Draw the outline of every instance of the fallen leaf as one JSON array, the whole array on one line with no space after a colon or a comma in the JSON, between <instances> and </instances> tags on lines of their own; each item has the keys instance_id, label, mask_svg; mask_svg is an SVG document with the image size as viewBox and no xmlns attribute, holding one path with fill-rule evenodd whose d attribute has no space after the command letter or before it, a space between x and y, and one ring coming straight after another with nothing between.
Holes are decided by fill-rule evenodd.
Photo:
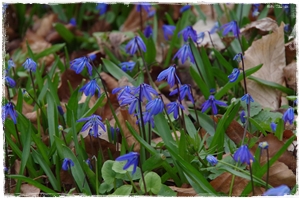
<instances>
[{"instance_id":1,"label":"fallen leaf","mask_svg":"<svg viewBox=\"0 0 300 199\"><path fill-rule=\"evenodd\" d=\"M39 197L40 191L40 189L30 184L23 184L22 183L21 188L20 190L22 194L21 194L24 198L24 196L27 197Z\"/></svg>"},{"instance_id":2,"label":"fallen leaf","mask_svg":"<svg viewBox=\"0 0 300 199\"><path fill-rule=\"evenodd\" d=\"M177 196L197 196L197 195L196 191L192 188L182 188L173 186L169 186L169 189L170 187L173 191L177 192Z\"/></svg>"},{"instance_id":3,"label":"fallen leaf","mask_svg":"<svg viewBox=\"0 0 300 199\"><path fill-rule=\"evenodd\" d=\"M242 143L241 142L243 138L244 129L237 121L233 120L232 121L226 130L226 133L229 138L236 144L238 145ZM252 138L253 136L247 130L246 133L246 138Z\"/></svg>"},{"instance_id":4,"label":"fallen leaf","mask_svg":"<svg viewBox=\"0 0 300 199\"><path fill-rule=\"evenodd\" d=\"M52 24L57 20L57 15L53 13L52 13L45 16L41 19L37 19L39 20L35 22L33 27L33 31L35 31L37 35L45 38L53 28Z\"/></svg>"},{"instance_id":5,"label":"fallen leaf","mask_svg":"<svg viewBox=\"0 0 300 199\"><path fill-rule=\"evenodd\" d=\"M227 172L225 172L216 178L212 181L210 183L214 189L218 192L221 192L226 194L227 196L229 193L230 187L232 179L232 174ZM235 178L232 192L232 196L241 196L241 194L246 186L250 181L241 177L237 176L235 176ZM264 188L255 186L254 189L256 197L258 195L262 195L263 191L264 193ZM252 192L248 195L251 196L253 195Z\"/></svg>"},{"instance_id":6,"label":"fallen leaf","mask_svg":"<svg viewBox=\"0 0 300 199\"><path fill-rule=\"evenodd\" d=\"M288 65L292 62L296 60L296 44L295 40L293 40L285 44L285 51L286 61L286 65Z\"/></svg>"},{"instance_id":7,"label":"fallen leaf","mask_svg":"<svg viewBox=\"0 0 300 199\"><path fill-rule=\"evenodd\" d=\"M240 29L241 34L243 34L246 38L250 39L255 28L256 29L260 31L258 34L260 35L264 35L268 34L269 31L274 31L279 28L276 21L270 18L267 17L262 19L249 23L251 24L246 25L245 27Z\"/></svg>"},{"instance_id":8,"label":"fallen leaf","mask_svg":"<svg viewBox=\"0 0 300 199\"><path fill-rule=\"evenodd\" d=\"M284 77L286 81L287 86L295 91L297 91L297 63L295 62L293 62L291 63L285 67L283 68L284 76Z\"/></svg>"},{"instance_id":9,"label":"fallen leaf","mask_svg":"<svg viewBox=\"0 0 300 199\"><path fill-rule=\"evenodd\" d=\"M262 69L253 74L253 76L265 80L283 85L284 81L283 76L283 69L285 66L285 59L284 36L284 24L282 23L280 27L274 30L274 32L268 35L264 36L260 39L253 42L252 44L245 53L245 57L244 61L245 65L245 70L249 69L263 63ZM247 88L248 92L256 102L257 102L264 108L270 108L274 110L278 109L282 104L286 104L288 102L280 102L281 97L281 93L275 89L259 84L251 80L247 80ZM242 67L241 64L240 62L240 67Z\"/></svg>"}]
</instances>

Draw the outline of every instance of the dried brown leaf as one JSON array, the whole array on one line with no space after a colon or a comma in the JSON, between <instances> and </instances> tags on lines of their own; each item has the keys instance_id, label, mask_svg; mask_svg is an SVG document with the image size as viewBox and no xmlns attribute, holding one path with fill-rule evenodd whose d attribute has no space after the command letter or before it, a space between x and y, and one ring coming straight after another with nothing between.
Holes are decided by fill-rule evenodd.
<instances>
[{"instance_id":1,"label":"dried brown leaf","mask_svg":"<svg viewBox=\"0 0 300 199\"><path fill-rule=\"evenodd\" d=\"M244 33L246 37L250 37L254 29L259 29L257 30L263 31L259 34L263 35L270 31L274 31L278 29L278 26L276 21L270 18L267 17L253 22L252 22L244 27L243 29L242 27L240 31L243 35Z\"/></svg>"},{"instance_id":2,"label":"dried brown leaf","mask_svg":"<svg viewBox=\"0 0 300 199\"><path fill-rule=\"evenodd\" d=\"M297 91L297 75L296 77L297 71L297 63L295 62L293 62L291 63L285 67L283 69L284 75L285 81L286 79L287 86L295 91Z\"/></svg>"},{"instance_id":3,"label":"dried brown leaf","mask_svg":"<svg viewBox=\"0 0 300 199\"><path fill-rule=\"evenodd\" d=\"M283 74L283 69L285 66L285 57L284 38L284 34L283 29L284 25L283 22L279 28L275 29L273 33L265 36L258 40L253 42L251 47L245 52L245 68L246 70L256 66L260 64L263 64L262 68L258 71L252 75L252 76L266 80L272 82L277 83L282 85L284 83ZM248 92L253 98L257 102L264 108L270 108L274 110L278 109L281 105L287 103L281 101L281 93L274 89L257 83L251 80L247 80L247 84Z\"/></svg>"},{"instance_id":4,"label":"dried brown leaf","mask_svg":"<svg viewBox=\"0 0 300 199\"><path fill-rule=\"evenodd\" d=\"M212 181L210 183L214 189L218 192L223 192L221 193L229 194L230 187L232 179L232 174L227 172L225 172L216 178ZM235 176L235 178L232 192L232 196L240 196L243 191L248 183L250 182L249 180L242 178L238 176ZM260 187L255 187L257 186L254 187L255 195L261 195L264 191L264 189ZM251 191L250 197L252 195L253 195Z\"/></svg>"},{"instance_id":5,"label":"dried brown leaf","mask_svg":"<svg viewBox=\"0 0 300 199\"><path fill-rule=\"evenodd\" d=\"M169 186L169 189L170 187L173 191L177 192L177 196L197 196L197 195L196 191L192 188L184 188L172 186Z\"/></svg>"},{"instance_id":6,"label":"dried brown leaf","mask_svg":"<svg viewBox=\"0 0 300 199\"><path fill-rule=\"evenodd\" d=\"M243 138L244 129L237 121L233 120L230 124L226 130L226 133L229 138L236 144L240 144ZM246 138L250 138L253 137L247 130L246 134Z\"/></svg>"},{"instance_id":7,"label":"dried brown leaf","mask_svg":"<svg viewBox=\"0 0 300 199\"><path fill-rule=\"evenodd\" d=\"M20 190L22 194L21 194L24 198L24 196L27 197L39 197L40 191L40 189L30 184L23 184L22 183L21 188Z\"/></svg>"},{"instance_id":8,"label":"dried brown leaf","mask_svg":"<svg viewBox=\"0 0 300 199\"><path fill-rule=\"evenodd\" d=\"M295 40L293 40L285 44L285 51L286 61L286 65L288 65L295 60L296 60L296 45Z\"/></svg>"},{"instance_id":9,"label":"dried brown leaf","mask_svg":"<svg viewBox=\"0 0 300 199\"><path fill-rule=\"evenodd\" d=\"M41 19L39 20L41 21L35 24L39 24L38 28L37 25L35 28L36 34L42 37L43 37L47 36L53 27L52 25L57 19L57 15L53 13L52 13L45 16Z\"/></svg>"}]
</instances>

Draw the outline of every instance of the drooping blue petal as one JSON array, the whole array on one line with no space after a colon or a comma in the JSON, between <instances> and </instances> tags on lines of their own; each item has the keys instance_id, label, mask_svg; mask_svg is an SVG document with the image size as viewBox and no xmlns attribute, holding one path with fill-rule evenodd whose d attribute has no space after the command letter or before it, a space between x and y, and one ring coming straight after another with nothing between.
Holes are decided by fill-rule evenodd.
<instances>
[{"instance_id":1,"label":"drooping blue petal","mask_svg":"<svg viewBox=\"0 0 300 199\"><path fill-rule=\"evenodd\" d=\"M168 40L169 38L169 37L173 36L174 32L176 28L175 26L171 25L163 25L162 27L164 35L165 40Z\"/></svg>"},{"instance_id":2,"label":"drooping blue petal","mask_svg":"<svg viewBox=\"0 0 300 199\"><path fill-rule=\"evenodd\" d=\"M191 5L186 5L180 8L180 13L182 13L188 10L189 8L190 10Z\"/></svg>"},{"instance_id":3,"label":"drooping blue petal","mask_svg":"<svg viewBox=\"0 0 300 199\"><path fill-rule=\"evenodd\" d=\"M241 162L242 164L247 163L249 166L251 159L253 162L254 158L250 152L247 145L243 145L238 149L237 150L234 155L233 158L236 162Z\"/></svg>"},{"instance_id":4,"label":"drooping blue petal","mask_svg":"<svg viewBox=\"0 0 300 199\"><path fill-rule=\"evenodd\" d=\"M182 35L185 42L187 42L190 37L196 44L197 40L197 33L193 28L192 26L188 26L182 30L178 33L178 37L180 37L180 35Z\"/></svg>"},{"instance_id":5,"label":"drooping blue petal","mask_svg":"<svg viewBox=\"0 0 300 199\"><path fill-rule=\"evenodd\" d=\"M136 152L130 152L128 153L117 158L116 157L116 161L126 161L128 162L124 165L123 170L129 169L128 168L132 165L133 165L133 169L132 173L133 175L136 171L136 168L138 164L139 160L139 154Z\"/></svg>"},{"instance_id":6,"label":"drooping blue petal","mask_svg":"<svg viewBox=\"0 0 300 199\"><path fill-rule=\"evenodd\" d=\"M246 93L243 97L242 95L241 101L245 101L247 103L245 104L250 104L250 102L254 102L254 100L251 95L247 93L247 95Z\"/></svg>"},{"instance_id":7,"label":"drooping blue petal","mask_svg":"<svg viewBox=\"0 0 300 199\"><path fill-rule=\"evenodd\" d=\"M22 66L28 71L30 71L35 72L37 67L37 66L36 62L31 59L32 58L27 58L23 64Z\"/></svg>"},{"instance_id":8,"label":"drooping blue petal","mask_svg":"<svg viewBox=\"0 0 300 199\"><path fill-rule=\"evenodd\" d=\"M280 196L289 195L291 190L290 189L287 185L280 185L280 186L268 189L264 194L263 192L263 196Z\"/></svg>"},{"instance_id":9,"label":"drooping blue petal","mask_svg":"<svg viewBox=\"0 0 300 199\"><path fill-rule=\"evenodd\" d=\"M206 158L207 161L213 166L215 166L218 162L218 161L214 156L210 155L209 154Z\"/></svg>"},{"instance_id":10,"label":"drooping blue petal","mask_svg":"<svg viewBox=\"0 0 300 199\"><path fill-rule=\"evenodd\" d=\"M150 35L151 37L153 32L151 26L149 25L147 25L144 31L144 34L146 38L150 38Z\"/></svg>"},{"instance_id":11,"label":"drooping blue petal","mask_svg":"<svg viewBox=\"0 0 300 199\"><path fill-rule=\"evenodd\" d=\"M78 90L81 92L85 92L83 93L87 96L93 96L95 93L97 89L98 92L98 97L100 97L101 91L100 87L98 85L96 80L94 79L92 80L91 80L80 89Z\"/></svg>"},{"instance_id":12,"label":"drooping blue petal","mask_svg":"<svg viewBox=\"0 0 300 199\"><path fill-rule=\"evenodd\" d=\"M293 124L294 120L294 109L291 107L287 109L283 115L282 118L283 119L285 124L288 122L290 123L288 124Z\"/></svg>"},{"instance_id":13,"label":"drooping blue petal","mask_svg":"<svg viewBox=\"0 0 300 199\"><path fill-rule=\"evenodd\" d=\"M241 71L237 68L234 68L232 72L228 77L230 83L231 82L232 83L236 81L239 76L240 72Z\"/></svg>"}]
</instances>

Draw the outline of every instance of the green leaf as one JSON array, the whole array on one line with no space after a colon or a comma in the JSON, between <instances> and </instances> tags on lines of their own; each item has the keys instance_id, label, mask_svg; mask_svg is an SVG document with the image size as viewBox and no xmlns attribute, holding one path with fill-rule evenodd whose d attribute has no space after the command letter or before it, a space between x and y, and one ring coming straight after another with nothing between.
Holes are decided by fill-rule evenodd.
<instances>
[{"instance_id":1,"label":"green leaf","mask_svg":"<svg viewBox=\"0 0 300 199\"><path fill-rule=\"evenodd\" d=\"M215 98L218 100L226 94L228 93L229 89L230 89L234 86L238 84L243 78L243 74L240 74L236 81L231 83L232 82L229 82L225 85L215 94ZM249 69L245 71L246 75L247 76L248 76L254 73L259 70L262 66L262 64L261 64L257 66Z\"/></svg>"},{"instance_id":2,"label":"green leaf","mask_svg":"<svg viewBox=\"0 0 300 199\"><path fill-rule=\"evenodd\" d=\"M109 73L113 76L118 80L119 80L124 76L128 78L129 82L133 83L135 80L126 73L119 68L121 67L119 67L109 60L103 58L103 60L102 58L103 64Z\"/></svg>"},{"instance_id":3,"label":"green leaf","mask_svg":"<svg viewBox=\"0 0 300 199\"><path fill-rule=\"evenodd\" d=\"M150 171L155 169L161 166L166 158L163 154L162 154L157 153L153 155L145 161L142 167L143 169L143 171Z\"/></svg>"},{"instance_id":4,"label":"green leaf","mask_svg":"<svg viewBox=\"0 0 300 199\"><path fill-rule=\"evenodd\" d=\"M252 124L260 131L265 135L263 136L267 136L267 135L265 131L259 124L256 120L250 117L249 120L251 124Z\"/></svg>"},{"instance_id":5,"label":"green leaf","mask_svg":"<svg viewBox=\"0 0 300 199\"><path fill-rule=\"evenodd\" d=\"M57 186L60 184L57 181L57 180L53 174L50 168L45 162L41 155L38 153L33 149L32 150L33 152L32 153L33 157L41 167L45 173L49 180L53 188L58 191L61 191L61 187Z\"/></svg>"},{"instance_id":6,"label":"green leaf","mask_svg":"<svg viewBox=\"0 0 300 199\"><path fill-rule=\"evenodd\" d=\"M49 132L49 136L51 144L51 146L54 141L54 135L57 136L58 136L58 120L57 105L56 105L53 97L51 93L49 92L47 92L47 104L48 102L47 111L48 122Z\"/></svg>"},{"instance_id":7,"label":"green leaf","mask_svg":"<svg viewBox=\"0 0 300 199\"><path fill-rule=\"evenodd\" d=\"M258 102L254 101L255 102L251 102L250 105L250 117L253 117L257 115L262 111L262 107L261 106ZM241 101L241 105L245 111L245 115L247 116L248 115L247 110L247 105L245 101Z\"/></svg>"},{"instance_id":8,"label":"green leaf","mask_svg":"<svg viewBox=\"0 0 300 199\"><path fill-rule=\"evenodd\" d=\"M158 196L170 197L174 197L177 196L177 193L174 191L169 187L163 184L162 184L161 188L157 195Z\"/></svg>"},{"instance_id":9,"label":"green leaf","mask_svg":"<svg viewBox=\"0 0 300 199\"><path fill-rule=\"evenodd\" d=\"M277 123L275 135L281 142L283 138L284 128L285 127L284 122L281 118L278 123Z\"/></svg>"},{"instance_id":10,"label":"green leaf","mask_svg":"<svg viewBox=\"0 0 300 199\"><path fill-rule=\"evenodd\" d=\"M203 94L206 100L207 98L208 100L210 93L210 92L208 87L202 79L194 67L190 67L190 73L193 79Z\"/></svg>"},{"instance_id":11,"label":"green leaf","mask_svg":"<svg viewBox=\"0 0 300 199\"><path fill-rule=\"evenodd\" d=\"M27 183L32 185L38 188L42 191L52 196L58 197L61 195L57 193L53 190L41 184L35 180L28 177L27 177L20 175L9 175L6 177L10 178L15 179L19 181L27 182Z\"/></svg>"},{"instance_id":12,"label":"green leaf","mask_svg":"<svg viewBox=\"0 0 300 199\"><path fill-rule=\"evenodd\" d=\"M56 44L35 55L35 59L38 59L49 55L55 53L61 49L65 46L64 42L63 44Z\"/></svg>"},{"instance_id":13,"label":"green leaf","mask_svg":"<svg viewBox=\"0 0 300 199\"><path fill-rule=\"evenodd\" d=\"M146 188L147 188L147 192L150 192L154 194L158 194L161 188L161 179L159 175L153 172L150 172L146 174L144 178L145 178ZM141 188L142 191L145 192L143 180L141 179L140 178L139 184Z\"/></svg>"},{"instance_id":14,"label":"green leaf","mask_svg":"<svg viewBox=\"0 0 300 199\"><path fill-rule=\"evenodd\" d=\"M107 183L105 180L104 182L100 184L99 191L100 194L104 194L110 192L113 188L114 187L113 183Z\"/></svg>"},{"instance_id":15,"label":"green leaf","mask_svg":"<svg viewBox=\"0 0 300 199\"><path fill-rule=\"evenodd\" d=\"M116 173L112 168L114 164L114 161L110 160L106 160L108 161L105 161L101 169L102 176L105 182L111 184L109 183L113 183L115 179L116 175Z\"/></svg>"},{"instance_id":16,"label":"green leaf","mask_svg":"<svg viewBox=\"0 0 300 199\"><path fill-rule=\"evenodd\" d=\"M258 78L253 76L250 76L247 78L256 82L265 86L267 86L273 88L274 88L285 93L289 95L293 95L295 91L289 88L283 86L274 82L272 82Z\"/></svg>"},{"instance_id":17,"label":"green leaf","mask_svg":"<svg viewBox=\"0 0 300 199\"><path fill-rule=\"evenodd\" d=\"M128 170L128 172L132 172L133 170L133 165L131 165L128 169L124 170L123 168L125 165L127 161L116 161L113 163L112 170L116 172L116 173L125 174Z\"/></svg>"},{"instance_id":18,"label":"green leaf","mask_svg":"<svg viewBox=\"0 0 300 199\"><path fill-rule=\"evenodd\" d=\"M131 186L133 185L124 185L116 189L116 191L112 194L110 196L116 195L119 196L129 196L131 192L133 187Z\"/></svg>"},{"instance_id":19,"label":"green leaf","mask_svg":"<svg viewBox=\"0 0 300 199\"><path fill-rule=\"evenodd\" d=\"M213 50L215 55L219 61L220 64L224 66L227 71L227 73L225 74L230 74L232 72L233 68L231 64L224 58L220 52L214 49Z\"/></svg>"},{"instance_id":20,"label":"green leaf","mask_svg":"<svg viewBox=\"0 0 300 199\"><path fill-rule=\"evenodd\" d=\"M60 34L60 35L67 43L71 43L73 40L75 38L73 33L66 28L63 24L57 23L54 25L55 30Z\"/></svg>"},{"instance_id":21,"label":"green leaf","mask_svg":"<svg viewBox=\"0 0 300 199\"><path fill-rule=\"evenodd\" d=\"M62 6L63 5L56 4L58 5L50 5L52 9L54 12L55 13L58 15L59 19L63 21L64 22L68 22L68 20L65 14L65 12Z\"/></svg>"},{"instance_id":22,"label":"green leaf","mask_svg":"<svg viewBox=\"0 0 300 199\"><path fill-rule=\"evenodd\" d=\"M206 52L205 48L202 45L201 50L201 55L203 63L203 68L205 72L201 75L206 75L208 79L207 85L211 90L211 88L215 88L216 85L215 84L214 76L213 75L212 66Z\"/></svg>"}]
</instances>

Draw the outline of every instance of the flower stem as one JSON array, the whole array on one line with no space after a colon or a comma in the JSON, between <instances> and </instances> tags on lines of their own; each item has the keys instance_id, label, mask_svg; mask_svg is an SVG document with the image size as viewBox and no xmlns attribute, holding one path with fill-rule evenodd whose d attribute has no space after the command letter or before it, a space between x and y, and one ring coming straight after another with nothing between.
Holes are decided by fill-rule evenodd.
<instances>
[{"instance_id":1,"label":"flower stem","mask_svg":"<svg viewBox=\"0 0 300 199\"><path fill-rule=\"evenodd\" d=\"M138 50L140 54L143 61L143 64L147 74L149 81L150 85L154 88L156 87L154 84L154 83L151 77L150 72L149 70L143 54L139 46L138 49Z\"/></svg>"},{"instance_id":2,"label":"flower stem","mask_svg":"<svg viewBox=\"0 0 300 199\"><path fill-rule=\"evenodd\" d=\"M254 186L253 178L252 169L251 162L249 165L250 175L252 187L253 197L255 195Z\"/></svg>"},{"instance_id":3,"label":"flower stem","mask_svg":"<svg viewBox=\"0 0 300 199\"><path fill-rule=\"evenodd\" d=\"M142 179L144 186L145 194L148 195L145 181L144 174L142 168L141 161L139 162L140 166L140 167Z\"/></svg>"},{"instance_id":4,"label":"flower stem","mask_svg":"<svg viewBox=\"0 0 300 199\"><path fill-rule=\"evenodd\" d=\"M140 14L140 26L142 32L143 30L143 18L142 13L142 9L141 7Z\"/></svg>"},{"instance_id":5,"label":"flower stem","mask_svg":"<svg viewBox=\"0 0 300 199\"><path fill-rule=\"evenodd\" d=\"M269 149L268 148L266 149L267 155L267 169L266 184L266 189L265 187L266 191L268 187L269 173L269 169L270 165L269 160Z\"/></svg>"},{"instance_id":6,"label":"flower stem","mask_svg":"<svg viewBox=\"0 0 300 199\"><path fill-rule=\"evenodd\" d=\"M39 109L36 110L37 116L37 124L38 136L42 135L41 134L40 126L40 122ZM37 95L36 90L34 85L34 81L31 69L29 72L30 76L33 89L34 93L34 98L37 99ZM38 104L37 102L37 106L40 108Z\"/></svg>"},{"instance_id":7,"label":"flower stem","mask_svg":"<svg viewBox=\"0 0 300 199\"><path fill-rule=\"evenodd\" d=\"M129 173L128 172L127 170L126 173L126 174L130 181L133 187L136 191L138 194L140 191L136 186L133 181Z\"/></svg>"}]
</instances>

